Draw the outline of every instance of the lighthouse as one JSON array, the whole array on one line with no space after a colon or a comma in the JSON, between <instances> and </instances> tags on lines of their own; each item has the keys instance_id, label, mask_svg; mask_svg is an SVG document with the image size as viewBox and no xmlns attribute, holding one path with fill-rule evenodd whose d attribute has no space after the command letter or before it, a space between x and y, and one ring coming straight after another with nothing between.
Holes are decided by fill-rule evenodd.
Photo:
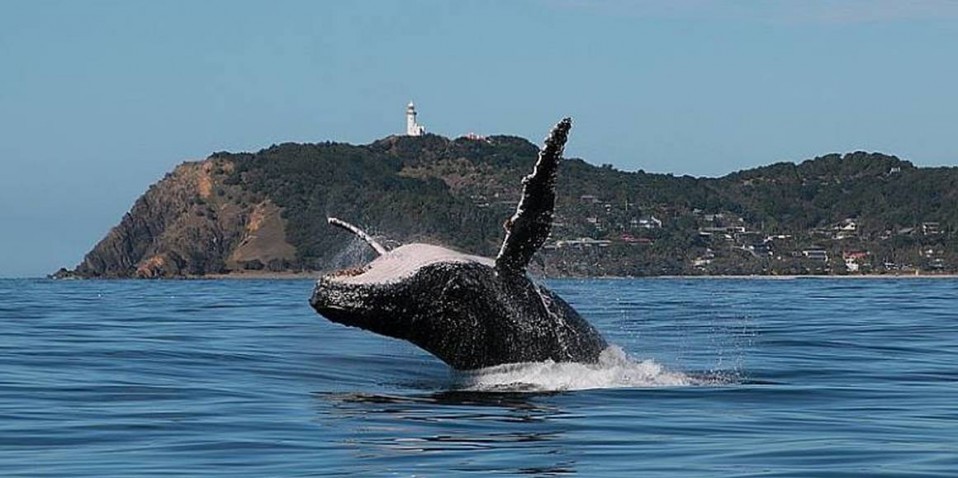
<instances>
[{"instance_id":1,"label":"lighthouse","mask_svg":"<svg viewBox=\"0 0 958 478\"><path fill-rule=\"evenodd\" d=\"M423 125L418 124L416 119L417 115L414 103L410 102L407 106L406 113L406 134L409 136L421 136L426 133Z\"/></svg>"}]
</instances>

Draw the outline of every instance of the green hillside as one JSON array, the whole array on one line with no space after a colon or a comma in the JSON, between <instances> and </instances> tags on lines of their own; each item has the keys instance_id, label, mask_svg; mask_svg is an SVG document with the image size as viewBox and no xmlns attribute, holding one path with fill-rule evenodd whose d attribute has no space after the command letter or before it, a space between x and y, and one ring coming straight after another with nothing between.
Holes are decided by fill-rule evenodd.
<instances>
[{"instance_id":1,"label":"green hillside","mask_svg":"<svg viewBox=\"0 0 958 478\"><path fill-rule=\"evenodd\" d=\"M276 145L255 153L216 153L202 163L187 163L152 188L114 230L90 252L75 272L84 277L168 277L228 273L248 270L319 271L340 266L351 237L326 225L326 216L343 217L392 242L433 242L481 255L494 255L502 238L502 222L514 212L522 179L536 159L537 147L522 138L503 136L467 140L428 135L420 137L389 137L364 146L334 143ZM628 275L934 273L958 271L957 212L958 168L918 168L891 155L859 152L844 155L832 154L797 163L780 163L710 179L626 171L569 158L561 164L556 219L551 238L535 260L534 270L549 275Z\"/></svg>"}]
</instances>

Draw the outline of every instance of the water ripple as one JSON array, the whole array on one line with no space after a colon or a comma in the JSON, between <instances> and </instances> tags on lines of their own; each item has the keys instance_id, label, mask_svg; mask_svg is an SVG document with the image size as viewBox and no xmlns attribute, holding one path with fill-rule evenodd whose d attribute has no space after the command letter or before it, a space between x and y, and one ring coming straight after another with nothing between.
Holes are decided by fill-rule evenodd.
<instances>
[{"instance_id":1,"label":"water ripple","mask_svg":"<svg viewBox=\"0 0 958 478\"><path fill-rule=\"evenodd\" d=\"M953 476L958 462L954 397L958 395L958 289L956 280L557 280L549 284L594 323L616 347L596 366L524 363L460 375L409 344L329 323L308 309L311 281L177 281L169 282L4 280L0 286L0 476L443 476L465 474L624 476Z\"/></svg>"}]
</instances>

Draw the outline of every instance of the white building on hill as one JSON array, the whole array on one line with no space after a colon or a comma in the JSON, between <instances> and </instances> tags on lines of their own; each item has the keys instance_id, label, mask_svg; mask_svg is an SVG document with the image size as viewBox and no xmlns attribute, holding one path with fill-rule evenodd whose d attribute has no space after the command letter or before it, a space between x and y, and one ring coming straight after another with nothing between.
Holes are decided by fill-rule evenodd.
<instances>
[{"instance_id":1,"label":"white building on hill","mask_svg":"<svg viewBox=\"0 0 958 478\"><path fill-rule=\"evenodd\" d=\"M407 107L406 114L406 134L409 136L421 136L426 133L425 127L417 123L417 114L415 108L414 103L410 102Z\"/></svg>"}]
</instances>

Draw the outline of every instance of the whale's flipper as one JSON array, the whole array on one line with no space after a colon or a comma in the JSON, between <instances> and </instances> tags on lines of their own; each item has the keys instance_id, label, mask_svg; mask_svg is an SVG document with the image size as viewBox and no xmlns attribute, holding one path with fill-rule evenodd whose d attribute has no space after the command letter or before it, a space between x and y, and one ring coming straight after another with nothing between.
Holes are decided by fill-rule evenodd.
<instances>
[{"instance_id":1,"label":"whale's flipper","mask_svg":"<svg viewBox=\"0 0 958 478\"><path fill-rule=\"evenodd\" d=\"M523 271L531 260L536 251L543 245L550 232L553 218L557 169L571 126L571 118L565 118L554 127L546 139L532 173L522 179L523 191L516 213L505 223L506 235L496 260L496 270L515 273Z\"/></svg>"},{"instance_id":2,"label":"whale's flipper","mask_svg":"<svg viewBox=\"0 0 958 478\"><path fill-rule=\"evenodd\" d=\"M387 253L387 249L380 244L373 238L359 228L345 221L332 217L328 217L327 220L329 224L337 226L351 232L369 244L379 255L383 255Z\"/></svg>"}]
</instances>

